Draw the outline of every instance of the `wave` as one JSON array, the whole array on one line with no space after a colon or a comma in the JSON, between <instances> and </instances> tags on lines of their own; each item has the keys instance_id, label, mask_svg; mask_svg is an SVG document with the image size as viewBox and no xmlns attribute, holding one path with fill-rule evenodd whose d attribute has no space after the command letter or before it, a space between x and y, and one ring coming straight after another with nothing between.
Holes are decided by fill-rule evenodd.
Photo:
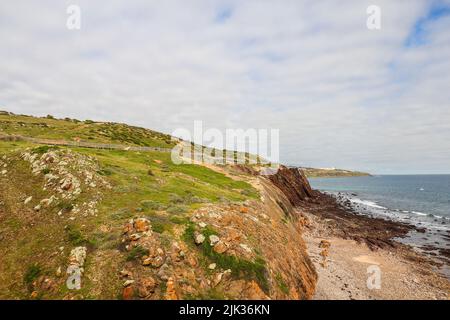
<instances>
[{"instance_id":1,"label":"wave","mask_svg":"<svg viewBox=\"0 0 450 320\"><path fill-rule=\"evenodd\" d=\"M386 210L388 208L379 205L376 203L372 201L364 200L362 200L358 198L350 198L349 200L353 203L361 204L364 205L375 208Z\"/></svg>"},{"instance_id":2,"label":"wave","mask_svg":"<svg viewBox=\"0 0 450 320\"><path fill-rule=\"evenodd\" d=\"M345 196L345 199L349 200L353 204L357 204L365 206L371 208L381 210L383 215L393 216L402 219L408 218L408 219L413 217L412 215L416 216L427 217L434 219L439 219L449 221L450 217L445 217L429 213L425 213L420 211L413 211L398 209L391 209L380 205L373 201L365 200L358 198L353 195L343 193L339 193ZM396 214L397 213L407 214L405 216ZM331 191L330 194L334 194ZM439 228L443 226L437 226ZM381 211L376 211L379 213Z\"/></svg>"}]
</instances>

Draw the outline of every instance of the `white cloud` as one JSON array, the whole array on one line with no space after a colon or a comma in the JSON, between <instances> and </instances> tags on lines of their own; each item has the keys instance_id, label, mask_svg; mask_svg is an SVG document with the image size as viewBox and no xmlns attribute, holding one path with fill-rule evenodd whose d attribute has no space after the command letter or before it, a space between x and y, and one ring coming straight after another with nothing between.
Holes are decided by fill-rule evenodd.
<instances>
[{"instance_id":1,"label":"white cloud","mask_svg":"<svg viewBox=\"0 0 450 320\"><path fill-rule=\"evenodd\" d=\"M282 158L287 163L326 167L334 166L381 172L450 172L450 93L448 89L450 65L449 17L445 15L426 22L426 42L417 46L405 46L419 19L426 18L433 3L425 0L376 1L382 11L382 30L369 32L366 27L366 9L373 1L151 1L77 1L82 13L81 31L69 31L66 27L66 8L72 1L17 1L0 3L0 105L14 112L119 121L168 132L180 126L192 128L193 120L203 120L206 126L222 128L280 128Z\"/></svg>"}]
</instances>

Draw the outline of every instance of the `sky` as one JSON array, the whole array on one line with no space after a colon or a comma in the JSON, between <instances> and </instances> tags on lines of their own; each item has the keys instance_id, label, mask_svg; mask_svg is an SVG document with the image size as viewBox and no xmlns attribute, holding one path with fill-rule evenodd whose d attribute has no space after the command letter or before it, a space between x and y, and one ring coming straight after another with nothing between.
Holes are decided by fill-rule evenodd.
<instances>
[{"instance_id":1,"label":"sky","mask_svg":"<svg viewBox=\"0 0 450 320\"><path fill-rule=\"evenodd\" d=\"M179 128L193 129L194 120L202 120L204 128L279 129L281 161L286 164L316 167L334 167L366 171L377 174L450 173L450 1L416 0L320 0L275 0L215 1L211 0L155 1L148 0L106 1L15 0L0 2L0 108L14 113L122 122L169 133ZM366 25L367 17L366 8L376 4L381 10L381 30L369 30ZM81 29L67 29L67 7L74 4L81 8Z\"/></svg>"}]
</instances>

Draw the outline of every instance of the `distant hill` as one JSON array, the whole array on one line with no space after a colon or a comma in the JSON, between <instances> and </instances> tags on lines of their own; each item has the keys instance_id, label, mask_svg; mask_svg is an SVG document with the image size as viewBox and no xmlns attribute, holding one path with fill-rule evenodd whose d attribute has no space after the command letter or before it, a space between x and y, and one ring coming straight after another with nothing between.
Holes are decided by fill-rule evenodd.
<instances>
[{"instance_id":1,"label":"distant hill","mask_svg":"<svg viewBox=\"0 0 450 320\"><path fill-rule=\"evenodd\" d=\"M346 170L342 169L330 168L302 168L304 167L300 168L303 170L305 174L308 178L323 177L353 177L368 176L372 176L368 173L364 172Z\"/></svg>"}]
</instances>

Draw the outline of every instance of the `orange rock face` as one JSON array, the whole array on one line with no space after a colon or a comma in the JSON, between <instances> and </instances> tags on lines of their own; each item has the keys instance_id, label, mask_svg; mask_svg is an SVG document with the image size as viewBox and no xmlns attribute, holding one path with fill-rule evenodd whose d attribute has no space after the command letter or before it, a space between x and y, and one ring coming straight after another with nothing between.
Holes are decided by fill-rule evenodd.
<instances>
[{"instance_id":1,"label":"orange rock face","mask_svg":"<svg viewBox=\"0 0 450 320\"><path fill-rule=\"evenodd\" d=\"M136 219L134 223L134 228L135 228L137 232L145 232L149 230L149 227L150 223L147 219L143 218L138 218L140 219Z\"/></svg>"},{"instance_id":2,"label":"orange rock face","mask_svg":"<svg viewBox=\"0 0 450 320\"><path fill-rule=\"evenodd\" d=\"M124 300L132 300L134 295L134 291L132 286L129 286L123 289L123 293L122 296Z\"/></svg>"},{"instance_id":3,"label":"orange rock face","mask_svg":"<svg viewBox=\"0 0 450 320\"><path fill-rule=\"evenodd\" d=\"M240 210L241 213L248 213L249 210L248 207L241 207Z\"/></svg>"},{"instance_id":4,"label":"orange rock face","mask_svg":"<svg viewBox=\"0 0 450 320\"><path fill-rule=\"evenodd\" d=\"M172 277L170 277L167 282L167 286L166 297L165 295L166 300L178 300L179 298L176 289L175 283Z\"/></svg>"}]
</instances>

